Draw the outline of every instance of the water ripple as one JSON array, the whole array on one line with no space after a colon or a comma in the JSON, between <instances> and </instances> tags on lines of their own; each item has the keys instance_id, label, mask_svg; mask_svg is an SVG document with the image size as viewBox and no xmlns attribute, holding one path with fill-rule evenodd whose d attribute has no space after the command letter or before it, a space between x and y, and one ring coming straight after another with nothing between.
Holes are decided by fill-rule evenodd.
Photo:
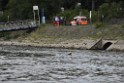
<instances>
[{"instance_id":1,"label":"water ripple","mask_svg":"<svg viewBox=\"0 0 124 83\"><path fill-rule=\"evenodd\" d=\"M51 49L45 48L35 47L7 46L0 46L0 83L124 83L124 57L123 53L119 52L113 52L97 51L77 50L57 49Z\"/></svg>"}]
</instances>

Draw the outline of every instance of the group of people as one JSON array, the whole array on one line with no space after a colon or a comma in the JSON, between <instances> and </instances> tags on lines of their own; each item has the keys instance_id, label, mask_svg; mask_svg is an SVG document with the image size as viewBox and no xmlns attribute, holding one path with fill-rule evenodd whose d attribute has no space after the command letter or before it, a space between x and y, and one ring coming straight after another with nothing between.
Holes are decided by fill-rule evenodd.
<instances>
[{"instance_id":1,"label":"group of people","mask_svg":"<svg viewBox=\"0 0 124 83\"><path fill-rule=\"evenodd\" d=\"M57 16L53 17L53 23L52 21L53 25L58 26L67 24L66 23L66 17L60 16Z\"/></svg>"}]
</instances>

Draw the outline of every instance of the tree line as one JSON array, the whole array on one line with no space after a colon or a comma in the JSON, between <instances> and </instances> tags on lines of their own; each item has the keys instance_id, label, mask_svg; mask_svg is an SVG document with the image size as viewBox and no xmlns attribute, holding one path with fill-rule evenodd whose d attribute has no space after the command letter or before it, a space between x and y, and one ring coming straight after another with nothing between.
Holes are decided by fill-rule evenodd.
<instances>
[{"instance_id":1,"label":"tree line","mask_svg":"<svg viewBox=\"0 0 124 83\"><path fill-rule=\"evenodd\" d=\"M44 10L44 15L45 15L47 19L51 19L53 15L64 15L68 18L66 19L70 19L74 16L80 13L78 12L81 11L83 15L89 16L88 15L90 10L94 11L93 12L93 17L98 19L99 21L101 17L103 14L105 18L106 16L106 20L112 18L122 18L124 13L123 14L124 8L124 1L122 0L0 0L0 21L6 21L8 16L9 16L9 19L14 20L33 19L33 6L38 4L40 12L41 16L43 12L42 10ZM62 12L61 8L64 8L64 12ZM80 5L77 4L80 3Z\"/></svg>"}]
</instances>

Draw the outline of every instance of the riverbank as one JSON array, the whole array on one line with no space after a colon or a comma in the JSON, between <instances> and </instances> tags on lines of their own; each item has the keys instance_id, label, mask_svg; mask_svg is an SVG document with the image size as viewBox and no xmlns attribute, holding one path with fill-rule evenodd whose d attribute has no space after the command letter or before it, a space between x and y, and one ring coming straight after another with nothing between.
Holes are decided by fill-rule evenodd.
<instances>
[{"instance_id":1,"label":"riverbank","mask_svg":"<svg viewBox=\"0 0 124 83\"><path fill-rule=\"evenodd\" d=\"M0 41L0 45L12 45L27 46L36 46L50 48L60 48L75 49L81 49L85 50L90 48L96 41L95 40L83 39L78 39L80 40L74 39L65 39L59 38L55 39L51 38L45 38L43 39L42 39L38 41L26 40L27 39L20 41L15 40L7 41Z\"/></svg>"},{"instance_id":2,"label":"riverbank","mask_svg":"<svg viewBox=\"0 0 124 83\"><path fill-rule=\"evenodd\" d=\"M58 48L75 49L92 50L99 50L103 49L109 51L124 51L124 30L123 25L110 25L98 26L98 24L96 25L76 26L57 26L47 25L43 25L35 30L31 32L29 31L24 31L6 32L1 35L0 33L1 38L0 43L0 45L12 45L33 46L37 46L51 48ZM99 40L103 39L102 40L102 41Z\"/></svg>"},{"instance_id":3,"label":"riverbank","mask_svg":"<svg viewBox=\"0 0 124 83\"><path fill-rule=\"evenodd\" d=\"M50 48L55 48L70 49L74 49L89 50L99 50L103 49L101 50L112 51L122 51L123 53L124 49L124 40L107 40L95 39L97 40L89 39L77 39L79 40L75 39L61 39L63 38L55 39L53 40L52 38L48 38L46 39L46 38L39 41L25 40L27 39L20 41L15 40L7 41L0 41L0 45L8 45L12 46L10 45L23 46L33 46L37 47ZM96 49L91 49L94 47ZM109 44L110 42L110 46ZM108 47L105 47L106 46ZM107 49L104 49L105 48Z\"/></svg>"}]
</instances>

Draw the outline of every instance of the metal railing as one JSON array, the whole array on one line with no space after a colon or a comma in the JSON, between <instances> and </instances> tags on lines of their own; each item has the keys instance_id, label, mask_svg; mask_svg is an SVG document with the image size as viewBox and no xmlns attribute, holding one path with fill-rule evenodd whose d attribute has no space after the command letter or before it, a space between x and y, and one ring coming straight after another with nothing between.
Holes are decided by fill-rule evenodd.
<instances>
[{"instance_id":1,"label":"metal railing","mask_svg":"<svg viewBox=\"0 0 124 83\"><path fill-rule=\"evenodd\" d=\"M26 20L20 20L22 21L18 21L4 22L0 22L0 32L4 31L8 31L19 30L32 29L36 28L37 26L37 24L32 21Z\"/></svg>"}]
</instances>

